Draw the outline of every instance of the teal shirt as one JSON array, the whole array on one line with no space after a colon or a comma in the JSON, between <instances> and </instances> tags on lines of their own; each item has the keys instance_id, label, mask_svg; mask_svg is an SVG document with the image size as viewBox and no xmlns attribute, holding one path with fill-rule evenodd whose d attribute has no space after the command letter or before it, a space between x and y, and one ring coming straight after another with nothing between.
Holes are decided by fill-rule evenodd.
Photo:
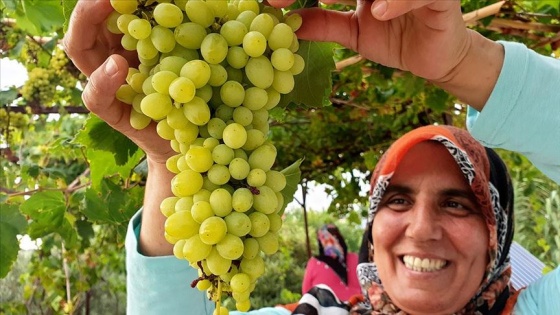
<instances>
[{"instance_id":1,"label":"teal shirt","mask_svg":"<svg viewBox=\"0 0 560 315\"><path fill-rule=\"evenodd\" d=\"M544 57L519 44L502 42L506 53L503 67L496 85L482 112L478 112L469 107L467 125L472 135L486 146L502 148L522 153L544 173L556 182L560 182L560 60ZM140 210L130 222L126 240L127 264L127 314L138 315L166 314L211 315L215 306L206 297L206 293L190 287L190 282L198 277L196 270L190 267L187 261L177 259L173 256L155 257L146 257L138 252L138 239L141 216ZM537 314L541 315L560 314L560 267L546 275L539 281L532 284L520 294L515 310L517 314ZM282 308L271 307L245 313L232 311L230 315L290 315L289 311Z\"/></svg>"}]
</instances>

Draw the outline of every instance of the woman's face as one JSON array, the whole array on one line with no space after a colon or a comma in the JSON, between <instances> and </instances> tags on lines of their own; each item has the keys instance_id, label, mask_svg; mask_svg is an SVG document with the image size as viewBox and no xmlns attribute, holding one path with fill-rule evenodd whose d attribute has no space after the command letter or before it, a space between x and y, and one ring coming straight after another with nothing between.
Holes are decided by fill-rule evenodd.
<instances>
[{"instance_id":1,"label":"woman's face","mask_svg":"<svg viewBox=\"0 0 560 315\"><path fill-rule=\"evenodd\" d=\"M488 231L474 196L465 178L451 155L443 145L431 142L423 142L411 148L397 168L383 197L374 220L373 231L374 257L384 289L398 307L410 314L451 314L463 308L475 294L481 283L487 265Z\"/></svg>"}]
</instances>

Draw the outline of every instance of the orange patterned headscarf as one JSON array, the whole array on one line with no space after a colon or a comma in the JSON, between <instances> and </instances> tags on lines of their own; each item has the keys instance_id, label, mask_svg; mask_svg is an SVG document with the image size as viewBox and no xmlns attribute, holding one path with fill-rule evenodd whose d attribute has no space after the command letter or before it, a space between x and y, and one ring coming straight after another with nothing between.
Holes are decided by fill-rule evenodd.
<instances>
[{"instance_id":1,"label":"orange patterned headscarf","mask_svg":"<svg viewBox=\"0 0 560 315\"><path fill-rule=\"evenodd\" d=\"M371 229L380 202L398 165L411 148L420 142L433 141L440 143L449 151L467 180L476 198L486 223L489 233L488 255L489 261L481 286L468 304L458 314L501 314L510 296L510 280L511 270L509 258L509 250L513 236L513 190L507 170L503 162L493 150L483 147L466 131L452 126L426 126L414 130L404 135L393 144L379 161L372 176L370 194L370 207L367 230L369 242L369 261L361 263L358 268L358 275L368 302L360 312L364 314L397 314L406 315L392 301L385 291L377 273L377 267L373 259L373 243Z\"/></svg>"}]
</instances>

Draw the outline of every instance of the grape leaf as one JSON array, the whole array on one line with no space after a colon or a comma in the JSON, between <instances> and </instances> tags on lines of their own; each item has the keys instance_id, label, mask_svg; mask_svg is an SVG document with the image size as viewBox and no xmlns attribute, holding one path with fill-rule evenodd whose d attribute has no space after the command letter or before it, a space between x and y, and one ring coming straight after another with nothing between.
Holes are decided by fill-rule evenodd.
<instances>
[{"instance_id":1,"label":"grape leaf","mask_svg":"<svg viewBox=\"0 0 560 315\"><path fill-rule=\"evenodd\" d=\"M107 151L113 154L117 165L123 165L127 163L130 157L134 155L139 148L129 139L108 125L98 117L92 114L91 113L82 130L77 135L72 142L80 144L91 149Z\"/></svg>"},{"instance_id":2,"label":"grape leaf","mask_svg":"<svg viewBox=\"0 0 560 315\"><path fill-rule=\"evenodd\" d=\"M28 227L28 234L33 240L53 232L57 232L65 220L66 201L62 191L43 191L34 194L20 206L20 211L24 214L28 215L32 220Z\"/></svg>"},{"instance_id":3,"label":"grape leaf","mask_svg":"<svg viewBox=\"0 0 560 315\"><path fill-rule=\"evenodd\" d=\"M17 206L8 204L3 202L0 208L0 278L5 277L11 268L12 264L17 258L19 247L19 243L16 237L19 234L24 234L28 223L18 210Z\"/></svg>"},{"instance_id":4,"label":"grape leaf","mask_svg":"<svg viewBox=\"0 0 560 315\"><path fill-rule=\"evenodd\" d=\"M281 171L285 175L286 179L286 187L280 192L284 198L284 203L281 210L277 213L282 215L286 207L293 199L296 191L300 182L301 176L301 171L299 168L304 159L299 159L291 165Z\"/></svg>"},{"instance_id":5,"label":"grape leaf","mask_svg":"<svg viewBox=\"0 0 560 315\"><path fill-rule=\"evenodd\" d=\"M65 20L63 27L63 31L66 32L68 28L70 18L73 10L76 5L78 0L64 0L66 1L62 1L63 7L62 9Z\"/></svg>"},{"instance_id":6,"label":"grape leaf","mask_svg":"<svg viewBox=\"0 0 560 315\"><path fill-rule=\"evenodd\" d=\"M7 90L0 91L0 104L4 105L5 104L10 104L16 99L17 99L19 93L17 89L13 88L11 88Z\"/></svg>"},{"instance_id":7,"label":"grape leaf","mask_svg":"<svg viewBox=\"0 0 560 315\"><path fill-rule=\"evenodd\" d=\"M65 20L59 0L22 0L23 10L20 15L16 16L18 27L26 30L33 35L40 35L43 33L54 31L63 25Z\"/></svg>"},{"instance_id":8,"label":"grape leaf","mask_svg":"<svg viewBox=\"0 0 560 315\"><path fill-rule=\"evenodd\" d=\"M321 107L325 104L330 104L328 97L332 89L332 85L331 72L335 69L335 65L333 57L333 49L336 44L305 41L300 41L300 47L297 53L302 56L305 61L305 66L304 71L294 77L295 81L294 90L282 98L280 106L284 106L292 102L298 105L303 105L307 107Z\"/></svg>"},{"instance_id":9,"label":"grape leaf","mask_svg":"<svg viewBox=\"0 0 560 315\"><path fill-rule=\"evenodd\" d=\"M121 165L117 165L115 162L115 158L113 154L107 151L88 149L86 154L90 165L92 186L97 189L99 189L101 182L104 177L111 176L116 174L123 178L127 178L135 167L137 165L144 155L143 151L137 150L133 156L129 157L125 164Z\"/></svg>"},{"instance_id":10,"label":"grape leaf","mask_svg":"<svg viewBox=\"0 0 560 315\"><path fill-rule=\"evenodd\" d=\"M126 225L131 216L141 207L142 201L143 189L137 186L130 189L124 189L120 186L107 179L103 179L99 190L88 188L85 194L85 206L81 210L88 218L91 221L99 223L116 223Z\"/></svg>"}]
</instances>

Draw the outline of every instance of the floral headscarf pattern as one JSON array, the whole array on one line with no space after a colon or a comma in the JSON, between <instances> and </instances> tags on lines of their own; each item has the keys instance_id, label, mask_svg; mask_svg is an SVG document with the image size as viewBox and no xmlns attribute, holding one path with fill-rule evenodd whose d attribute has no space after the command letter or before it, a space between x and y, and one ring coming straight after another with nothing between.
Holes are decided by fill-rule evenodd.
<instances>
[{"instance_id":1,"label":"floral headscarf pattern","mask_svg":"<svg viewBox=\"0 0 560 315\"><path fill-rule=\"evenodd\" d=\"M410 148L423 141L435 141L443 144L455 160L472 189L485 220L489 233L488 255L489 260L483 282L471 300L458 314L479 314L488 315L501 313L510 295L510 281L511 269L509 259L509 250L513 236L513 191L510 178L502 161L495 152L479 144L467 131L449 126L426 126L414 130L406 134L394 143L379 161L372 177L370 195L370 206L368 222L369 260L358 265L358 274L365 296L369 301L361 305L361 309L354 312L365 314L407 314L395 305L384 290L373 257L373 243L371 229L381 199L397 167Z\"/></svg>"}]
</instances>

